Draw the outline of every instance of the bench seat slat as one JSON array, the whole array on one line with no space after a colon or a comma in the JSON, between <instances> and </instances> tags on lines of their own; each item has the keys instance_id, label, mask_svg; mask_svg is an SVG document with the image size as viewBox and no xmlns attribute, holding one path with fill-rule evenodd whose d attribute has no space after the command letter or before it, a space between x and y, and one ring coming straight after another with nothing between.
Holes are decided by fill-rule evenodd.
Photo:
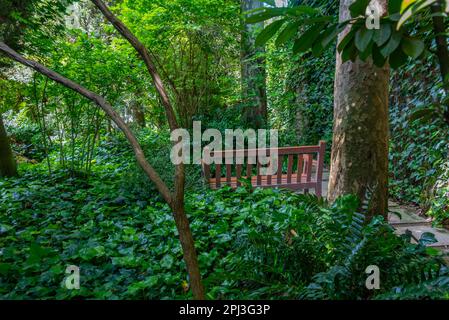
<instances>
[{"instance_id":1,"label":"bench seat slat","mask_svg":"<svg viewBox=\"0 0 449 320\"><path fill-rule=\"evenodd\" d=\"M220 163L215 164L215 172L211 175L211 167L203 162L203 174L206 180L206 184L212 189L217 189L225 185L236 188L241 185L240 180L243 178L250 179L252 187L271 188L286 188L294 190L302 190L306 193L311 189L315 190L316 194L320 197L322 193L322 185L323 166L326 144L324 141L320 141L319 146L291 147L266 149L236 150L216 151L214 155L225 159L229 156L239 154L244 155L246 162L238 164L229 164L225 162L224 167L224 176L222 176L222 167ZM273 150L278 151L277 164L277 172L272 174L262 175L261 171L262 167L258 157L263 153L268 157ZM287 160L285 174L283 171L284 160ZM236 167L234 176L232 166ZM253 170L253 165L255 170L255 176ZM268 166L263 165L264 169Z\"/></svg>"},{"instance_id":2,"label":"bench seat slat","mask_svg":"<svg viewBox=\"0 0 449 320\"><path fill-rule=\"evenodd\" d=\"M275 187L278 185L291 185L293 186L298 184L311 185L316 184L316 181L307 181L307 175L302 173L300 180L301 182L297 183L298 179L297 174L292 174L291 178L293 182L288 182L288 175L284 173L281 177L281 182L278 184L276 180L271 183L268 182L268 176L260 176L260 184L258 184L257 176L253 176L251 179L253 185L258 187L261 186L271 186ZM232 177L229 184L227 179L228 178L224 177L220 179L219 185L227 184L233 187L237 187L238 180L236 177ZM211 189L217 189L216 184L216 179L211 179L210 184Z\"/></svg>"}]
</instances>

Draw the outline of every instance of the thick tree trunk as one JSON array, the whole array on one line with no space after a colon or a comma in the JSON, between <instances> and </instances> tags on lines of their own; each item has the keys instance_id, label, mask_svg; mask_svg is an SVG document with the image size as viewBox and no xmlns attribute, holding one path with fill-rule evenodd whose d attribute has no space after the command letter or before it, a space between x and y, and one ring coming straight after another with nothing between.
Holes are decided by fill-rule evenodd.
<instances>
[{"instance_id":1,"label":"thick tree trunk","mask_svg":"<svg viewBox=\"0 0 449 320\"><path fill-rule=\"evenodd\" d=\"M3 121L1 113L0 115L0 177L12 177L17 175L17 168L15 160L12 151L9 139L7 135L5 127Z\"/></svg>"},{"instance_id":2,"label":"thick tree trunk","mask_svg":"<svg viewBox=\"0 0 449 320\"><path fill-rule=\"evenodd\" d=\"M265 126L267 122L267 106L266 83L266 77L265 60L263 56L265 52L264 48L256 48L255 43L256 32L262 30L264 25L262 22L255 24L243 24L241 36L241 74L242 98L245 108L245 112L244 117L247 124L254 128L260 128ZM263 2L256 0L241 0L241 9L242 13L259 8L263 6Z\"/></svg>"},{"instance_id":3,"label":"thick tree trunk","mask_svg":"<svg viewBox=\"0 0 449 320\"><path fill-rule=\"evenodd\" d=\"M332 155L328 200L333 201L338 197L345 194L355 194L363 201L367 191L371 191L370 206L368 214L368 220L374 215L387 215L388 201L388 149L389 131L388 108L389 76L389 66L385 64L383 68L376 67L371 60L342 63L341 55L337 53L335 88L334 99L334 121ZM340 21L350 19L349 7L355 0L340 0ZM386 14L387 8L387 0L377 0L382 7ZM340 41L347 30L339 36Z\"/></svg>"}]
</instances>

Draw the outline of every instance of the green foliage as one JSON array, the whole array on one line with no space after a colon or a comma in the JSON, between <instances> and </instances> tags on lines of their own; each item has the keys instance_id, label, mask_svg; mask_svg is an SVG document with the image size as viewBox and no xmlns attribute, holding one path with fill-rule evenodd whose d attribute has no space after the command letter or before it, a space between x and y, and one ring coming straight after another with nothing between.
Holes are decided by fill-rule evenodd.
<instances>
[{"instance_id":1,"label":"green foliage","mask_svg":"<svg viewBox=\"0 0 449 320\"><path fill-rule=\"evenodd\" d=\"M429 58L425 63L416 63L394 73L392 77L393 82L390 113L391 123L390 166L390 194L399 200L419 204L425 211L430 210L429 214L436 218L437 223L445 222L448 217L448 198L445 192L447 187L446 168L448 161L448 153L447 126L442 119L439 107L434 101L442 101L441 82L433 75L437 72L435 66ZM433 74L428 70L434 70Z\"/></svg>"},{"instance_id":2,"label":"green foliage","mask_svg":"<svg viewBox=\"0 0 449 320\"><path fill-rule=\"evenodd\" d=\"M449 289L439 253L420 245L411 244L410 239L394 236L393 229L377 218L368 225L363 225L363 217L355 211L358 206L356 198L351 196L343 197L331 206L311 196L270 189L249 190L242 188L235 190L224 188L220 190L186 194L186 205L199 254L199 261L209 298L283 299L288 298L396 298L411 297L417 299L428 297L445 298ZM42 166L22 167L22 178L0 180L0 225L2 256L0 267L0 297L10 299L72 299L76 298L101 299L144 299L189 298L185 290L187 281L181 248L176 236L177 232L169 209L155 193L145 193L129 188L127 175L128 167L110 164L95 172L89 181L78 178L70 178L62 171L54 172L52 177L46 178ZM365 269L368 264L377 264L381 269L381 290L373 293L364 287ZM69 265L80 266L81 290L68 290L64 288L65 269Z\"/></svg>"},{"instance_id":3,"label":"green foliage","mask_svg":"<svg viewBox=\"0 0 449 320\"><path fill-rule=\"evenodd\" d=\"M41 162L46 156L46 151L42 144L42 135L39 126L31 123L24 123L20 127L12 126L6 126L9 128L7 130L11 139L13 143L12 146L14 150L17 154L26 158L33 161Z\"/></svg>"},{"instance_id":4,"label":"green foliage","mask_svg":"<svg viewBox=\"0 0 449 320\"><path fill-rule=\"evenodd\" d=\"M339 43L338 48L344 62L358 58L365 62L368 57L372 57L375 64L380 67L384 66L388 59L392 68L396 69L402 66L408 61L408 57L418 59L429 49L425 42L428 32L429 17L424 14L418 24L403 24L412 15L416 15L435 1L416 1L401 17L400 1L390 1L388 16L380 18L380 29L369 29L366 25L366 9L370 1L366 0L357 0L349 7L351 18L341 22L336 21L335 15L326 15L310 6L307 11L302 5L300 11L294 11L296 7L288 8L277 8L269 7L263 8L261 12L256 15L252 15L247 19L247 23L253 23L255 19L259 21L281 16L283 19L272 22L259 34L258 43L265 43L271 38L285 25L284 30L292 30L296 27L297 32L281 32L276 42L279 45L285 43L288 39L292 39L296 42L293 48L294 53L304 52L310 50L316 58L320 56L336 39L343 30L349 30ZM302 34L298 35L302 30Z\"/></svg>"},{"instance_id":5,"label":"green foliage","mask_svg":"<svg viewBox=\"0 0 449 320\"><path fill-rule=\"evenodd\" d=\"M332 137L333 95L333 88L335 65L335 48L329 48L322 57L316 58L309 53L293 56L289 49L276 49L272 43L267 51L267 61L270 72L267 81L270 121L270 126L279 130L280 146L316 145L320 139L329 142L327 150L330 154ZM330 162L326 158L326 166Z\"/></svg>"},{"instance_id":6,"label":"green foliage","mask_svg":"<svg viewBox=\"0 0 449 320\"><path fill-rule=\"evenodd\" d=\"M175 226L170 211L152 184L137 165L127 142L91 103L72 92L38 75L13 66L1 74L0 112L4 113L20 166L21 178L0 179L0 296L7 299L36 298L144 299L189 298L185 268ZM200 266L209 298L281 299L397 299L448 298L449 278L439 252L425 246L435 239L426 233L417 246L407 236L397 237L390 226L377 217L366 226L355 197L347 196L330 205L313 197L276 190L203 190L199 166L187 166L186 206L199 255ZM391 193L395 198L420 204L441 224L449 220L449 170L447 160L447 129L442 120L443 105L448 99L437 80L436 68L428 53L434 50L428 11L421 1L412 1L412 15L423 19L413 21L398 1L389 1L390 16L382 18L380 30L367 30L364 23L367 0L358 0L350 7L352 21L337 23L337 1L309 1L286 8L274 8L274 1L265 1L270 6L248 13L248 24L273 19L256 39L257 45L266 45L266 51L255 58L266 60L270 128L280 129L281 145L316 144L319 139L331 140L336 37L345 27L352 26L338 46L344 61L372 57L377 66L383 66L388 59L394 68L408 64L393 76L391 119ZM2 39L22 50L21 45L42 63L104 96L134 129L147 157L169 187L173 187L173 167L169 159L170 145L163 109L142 63L124 40L116 36L111 26L105 23L94 7L83 0L65 18L75 23L62 27L63 2L50 0L17 2L0 0ZM182 125L189 128L192 119L204 121L208 128L229 129L244 128L244 104L240 95L239 4L232 0L126 0L115 4L112 9L151 51L172 98ZM63 284L65 267L71 263L81 267L81 291L67 291ZM381 291L368 291L365 287L365 268L372 263L381 269ZM144 129L135 122L134 107L138 108L148 117Z\"/></svg>"}]
</instances>

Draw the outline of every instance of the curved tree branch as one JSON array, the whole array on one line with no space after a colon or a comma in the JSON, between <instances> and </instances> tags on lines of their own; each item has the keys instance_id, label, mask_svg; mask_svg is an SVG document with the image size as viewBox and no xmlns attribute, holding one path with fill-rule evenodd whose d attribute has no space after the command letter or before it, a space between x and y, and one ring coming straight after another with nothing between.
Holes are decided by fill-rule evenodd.
<instances>
[{"instance_id":1,"label":"curved tree branch","mask_svg":"<svg viewBox=\"0 0 449 320\"><path fill-rule=\"evenodd\" d=\"M4 43L0 41L0 51L10 58L22 64L31 68L53 80L78 93L90 100L100 107L113 121L124 134L131 145L137 160L139 164L148 176L154 183L166 202L171 206L173 201L170 191L158 174L145 158L144 153L138 141L128 126L105 99L99 95L87 89L71 80L66 78L52 70L34 61L25 58L16 52Z\"/></svg>"},{"instance_id":2,"label":"curved tree branch","mask_svg":"<svg viewBox=\"0 0 449 320\"><path fill-rule=\"evenodd\" d=\"M178 128L178 124L176 118L175 113L162 80L153 62L150 54L148 50L137 38L124 24L122 21L117 18L101 0L92 0L92 1L102 13L105 17L115 28L134 48L138 53L144 62L153 80L155 86L161 98L169 124L171 130L174 130Z\"/></svg>"}]
</instances>

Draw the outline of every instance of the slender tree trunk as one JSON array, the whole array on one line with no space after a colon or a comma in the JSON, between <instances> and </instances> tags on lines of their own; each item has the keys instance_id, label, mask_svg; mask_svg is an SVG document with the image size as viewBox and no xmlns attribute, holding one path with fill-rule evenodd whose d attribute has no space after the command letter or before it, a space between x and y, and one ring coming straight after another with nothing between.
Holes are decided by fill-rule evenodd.
<instances>
[{"instance_id":1,"label":"slender tree trunk","mask_svg":"<svg viewBox=\"0 0 449 320\"><path fill-rule=\"evenodd\" d=\"M303 83L296 88L296 96L295 103L296 107L295 118L295 129L297 141L304 141L305 135L307 131L308 127L308 120L304 112L307 105L307 98L305 94L306 90L305 89L306 84Z\"/></svg>"},{"instance_id":2,"label":"slender tree trunk","mask_svg":"<svg viewBox=\"0 0 449 320\"><path fill-rule=\"evenodd\" d=\"M131 110L133 116L133 120L140 128L144 128L146 125L145 114L143 109L141 105L136 101L132 101Z\"/></svg>"},{"instance_id":3,"label":"slender tree trunk","mask_svg":"<svg viewBox=\"0 0 449 320\"><path fill-rule=\"evenodd\" d=\"M192 234L189 221L185 212L184 202L179 200L179 203L173 206L174 218L179 235L180 240L183 252L183 257L186 265L190 280L189 282L193 295L198 299L204 299L205 295L204 288L202 284L201 277L194 240Z\"/></svg>"},{"instance_id":4,"label":"slender tree trunk","mask_svg":"<svg viewBox=\"0 0 449 320\"><path fill-rule=\"evenodd\" d=\"M364 201L367 190L372 191L368 219L375 215L387 216L388 200L388 152L389 130L388 105L389 79L389 64L381 68L375 66L371 60L342 63L341 55L337 53L334 101L334 121L332 155L328 197L331 202L343 194L355 194ZM340 0L340 22L350 18L349 7L355 0ZM386 14L387 11L387 0L377 0ZM340 41L348 30L339 35Z\"/></svg>"},{"instance_id":5,"label":"slender tree trunk","mask_svg":"<svg viewBox=\"0 0 449 320\"><path fill-rule=\"evenodd\" d=\"M171 102L167 91L153 60L153 56L149 51L139 40L109 9L101 0L91 0L103 14L103 15L114 27L134 48L144 62L151 77L164 107L169 126L172 131L179 128L178 122ZM181 243L184 250L188 250L188 253L184 252L184 258L191 257L191 260L185 260L190 278L190 282L194 299L205 299L204 291L199 269L196 251L193 240L189 241L188 239L193 238L190 227L179 230ZM176 166L175 181L175 189L174 194L168 193L167 203L173 208L177 208L174 210L175 219L177 226L181 220L189 226L188 219L184 211L184 197L185 175L183 164ZM159 190L167 189L164 183L160 180ZM148 162L144 158L145 166L149 166ZM154 178L156 172L151 172ZM151 180L156 181L149 176Z\"/></svg>"},{"instance_id":6,"label":"slender tree trunk","mask_svg":"<svg viewBox=\"0 0 449 320\"><path fill-rule=\"evenodd\" d=\"M183 250L187 250L184 254L185 257L191 284L192 292L195 299L205 299L204 290L201 280L196 252L190 227L184 227L189 222L184 209L184 188L185 182L184 165L180 165L176 166L175 183L175 192L172 194L157 172L146 159L144 152L137 139L127 124L103 97L66 78L50 69L34 61L26 59L2 42L0 42L0 51L10 58L37 71L60 84L80 94L94 103L103 110L106 114L124 134L133 150L136 160L150 180L154 183L156 187L173 212L177 227L182 227L178 229ZM168 103L166 112L171 128L176 128L177 124L169 100L166 100ZM129 31L118 22L123 33L127 34ZM163 86L161 82L157 82L156 87L163 90ZM157 72L153 77L158 79ZM151 65L151 61L147 61Z\"/></svg>"},{"instance_id":7,"label":"slender tree trunk","mask_svg":"<svg viewBox=\"0 0 449 320\"><path fill-rule=\"evenodd\" d=\"M254 128L260 128L265 126L267 122L267 105L266 82L266 73L264 53L265 49L260 47L256 48L255 43L255 38L258 30L262 29L264 25L262 22L254 24L242 24L241 43L241 74L242 98L245 108L245 112L244 116L246 123ZM241 9L242 13L250 10L259 8L263 6L263 2L256 0L241 0Z\"/></svg>"},{"instance_id":8,"label":"slender tree trunk","mask_svg":"<svg viewBox=\"0 0 449 320\"><path fill-rule=\"evenodd\" d=\"M7 135L5 127L3 121L1 113L0 115L0 177L12 177L17 175L17 168L15 160L12 151L9 139Z\"/></svg>"}]
</instances>

